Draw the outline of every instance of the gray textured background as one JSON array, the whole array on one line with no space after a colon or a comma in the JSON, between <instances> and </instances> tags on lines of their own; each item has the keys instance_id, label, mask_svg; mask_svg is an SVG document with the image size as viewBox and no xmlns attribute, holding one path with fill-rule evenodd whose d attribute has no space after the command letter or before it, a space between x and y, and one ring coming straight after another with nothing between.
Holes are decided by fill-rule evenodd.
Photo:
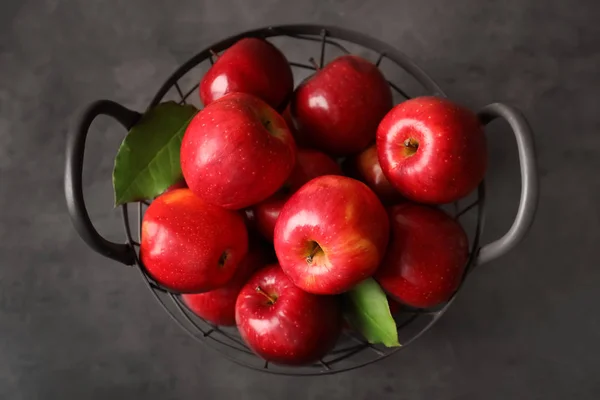
<instances>
[{"instance_id":1,"label":"gray textured background","mask_svg":"<svg viewBox=\"0 0 600 400\"><path fill-rule=\"evenodd\" d=\"M600 1L514 0L501 2L466 0L416 2L404 0L208 1L1 0L0 7L0 399L149 399L222 398L233 395L243 399L438 399L594 399L600 398L600 318L596 308L600 299L600 140L597 92L600 82ZM135 271L117 265L88 250L72 228L66 214L62 185L65 134L71 120L83 106L98 98L112 99L142 110L162 81L186 58L216 40L245 29L291 22L325 23L356 29L391 43L413 57L454 98L476 108L492 101L505 101L523 109L536 131L542 187L540 208L531 234L515 251L474 274L447 315L413 347L375 366L332 377L301 379L269 376L241 369L188 339L154 304ZM115 124L101 118L91 131L85 174L85 190L93 218L102 233L115 240L123 237L118 213L112 210L111 173L114 154L123 133ZM500 122L489 129L492 167L489 174L490 209L485 240L496 238L508 228L515 211L519 188L515 140Z\"/></svg>"}]
</instances>

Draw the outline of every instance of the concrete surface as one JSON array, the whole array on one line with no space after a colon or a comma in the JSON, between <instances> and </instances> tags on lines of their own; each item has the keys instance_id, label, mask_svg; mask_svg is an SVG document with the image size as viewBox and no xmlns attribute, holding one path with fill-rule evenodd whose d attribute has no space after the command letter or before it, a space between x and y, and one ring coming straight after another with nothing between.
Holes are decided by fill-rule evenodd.
<instances>
[{"instance_id":1,"label":"concrete surface","mask_svg":"<svg viewBox=\"0 0 600 400\"><path fill-rule=\"evenodd\" d=\"M600 3L593 0L560 1L511 0L503 2L468 0L414 2L405 0L209 1L2 0L0 10L0 399L181 399L185 398L296 399L529 399L600 399L600 318L596 308L600 299L600 126L597 91L600 86ZM454 98L476 108L492 101L506 101L524 110L536 132L542 188L540 207L532 232L514 252L475 273L445 318L419 342L399 355L371 367L331 377L303 379L268 376L237 367L189 339L154 304L135 271L106 260L89 250L76 234L67 217L62 188L65 133L79 109L95 99L108 98L142 110L162 81L185 59L217 39L249 28L293 22L324 23L356 29L391 43L414 58ZM119 212L112 211L111 174L113 158L123 132L113 123L101 118L90 135L85 174L85 190L93 218L102 233L115 241L123 238ZM492 167L489 174L489 211L485 241L499 236L508 228L516 209L519 187L515 141L502 122L489 128Z\"/></svg>"}]
</instances>

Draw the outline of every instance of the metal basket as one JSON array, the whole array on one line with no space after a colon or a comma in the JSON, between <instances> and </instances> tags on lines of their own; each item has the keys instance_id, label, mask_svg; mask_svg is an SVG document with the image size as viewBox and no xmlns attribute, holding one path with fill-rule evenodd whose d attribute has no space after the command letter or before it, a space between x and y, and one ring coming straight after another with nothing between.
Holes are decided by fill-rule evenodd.
<instances>
[{"instance_id":1,"label":"metal basket","mask_svg":"<svg viewBox=\"0 0 600 400\"><path fill-rule=\"evenodd\" d=\"M137 203L137 233L134 239L130 211L132 204L121 206L125 233L125 244L113 243L102 237L93 226L85 206L82 188L82 175L86 136L90 126L98 115L107 115L118 121L124 128L130 129L142 115L109 100L100 100L90 105L83 113L68 138L66 158L65 185L66 198L72 222L81 237L95 251L109 258L130 266L136 266L154 297L176 323L196 340L210 346L235 363L264 372L288 375L312 375L331 374L358 368L385 358L410 345L433 325L445 312L454 300L456 292L450 301L435 309L414 309L404 308L395 316L401 348L387 348L369 344L354 332L345 331L332 351L316 364L302 367L292 367L270 364L257 356L245 345L236 329L213 326L192 313L181 300L179 294L161 287L147 274L138 256L142 215L148 202ZM505 119L513 130L517 142L521 174L521 195L517 215L509 231L502 238L480 247L480 238L483 230L485 211L485 182L481 184L466 205L455 203L450 210L458 220L468 212L476 212L473 227L469 232L471 239L470 254L463 280L477 266L504 255L522 240L533 221L538 199L538 183L533 135L527 122L520 112L506 105L495 103L482 108L478 113L484 125L499 117ZM344 53L349 53L343 42L374 52L378 67L384 59L405 71L431 95L446 96L435 82L405 55L389 45L360 33L335 27L327 27L312 25L286 25L266 28L245 32L216 43L194 56L173 73L160 88L147 108L150 108L161 102L169 91L174 89L183 104L198 88L198 83L184 92L179 81L195 67L204 62L213 62L213 52L223 51L243 37L287 37L296 40L313 42L319 51L318 65L323 65L326 52L331 46ZM410 98L408 94L396 84L389 82L398 97ZM314 66L306 63L290 62L292 68L315 70Z\"/></svg>"}]
</instances>

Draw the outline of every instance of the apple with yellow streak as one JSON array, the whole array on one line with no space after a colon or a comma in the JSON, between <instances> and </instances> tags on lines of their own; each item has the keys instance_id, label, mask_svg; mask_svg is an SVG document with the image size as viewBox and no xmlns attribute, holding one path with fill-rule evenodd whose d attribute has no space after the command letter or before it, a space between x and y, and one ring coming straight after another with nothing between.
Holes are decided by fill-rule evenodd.
<instances>
[{"instance_id":1,"label":"apple with yellow streak","mask_svg":"<svg viewBox=\"0 0 600 400\"><path fill-rule=\"evenodd\" d=\"M282 269L288 275L295 285L309 293L331 295L345 292L374 273L384 256L389 238L389 223L386 212L380 201L370 188L360 181L342 176L327 175L313 179L299 189L288 201L283 208L275 226L274 245Z\"/></svg>"}]
</instances>

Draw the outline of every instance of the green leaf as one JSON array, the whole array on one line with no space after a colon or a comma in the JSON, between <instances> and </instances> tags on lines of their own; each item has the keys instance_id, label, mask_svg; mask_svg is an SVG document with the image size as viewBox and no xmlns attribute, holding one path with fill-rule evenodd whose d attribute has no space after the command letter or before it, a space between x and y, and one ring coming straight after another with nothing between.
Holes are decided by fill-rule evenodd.
<instances>
[{"instance_id":1,"label":"green leaf","mask_svg":"<svg viewBox=\"0 0 600 400\"><path fill-rule=\"evenodd\" d=\"M169 101L158 105L146 112L137 124L131 128L128 134L123 141L116 156L113 174L113 185L115 197L115 206L136 201L153 199L173 184L181 180L183 176L180 165L180 150L182 139L188 124L198 111L193 105L180 105L173 101Z\"/></svg>"},{"instance_id":2,"label":"green leaf","mask_svg":"<svg viewBox=\"0 0 600 400\"><path fill-rule=\"evenodd\" d=\"M344 294L345 300L344 302L345 306L344 314L350 325L361 333L370 344L383 344L388 347L396 347L400 346L398 339L396 324L391 314L387 298L385 294L377 282L372 278L368 278L349 291Z\"/></svg>"}]
</instances>

